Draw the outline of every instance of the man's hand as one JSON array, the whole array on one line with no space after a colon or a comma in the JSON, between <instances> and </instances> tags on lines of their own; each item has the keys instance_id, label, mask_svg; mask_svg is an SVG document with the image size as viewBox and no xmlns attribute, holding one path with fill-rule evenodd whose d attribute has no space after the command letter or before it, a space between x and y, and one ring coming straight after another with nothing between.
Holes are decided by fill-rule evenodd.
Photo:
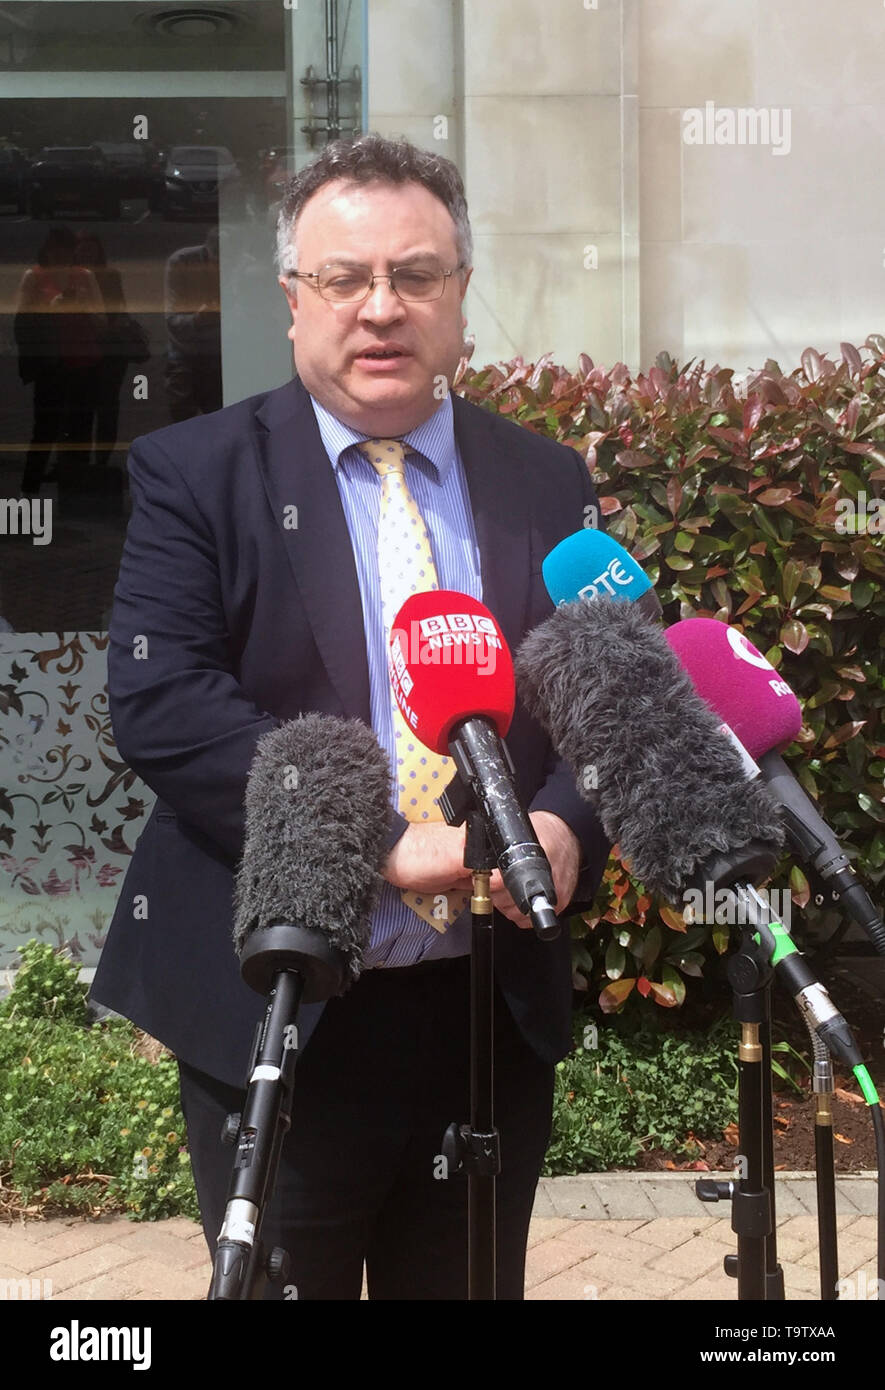
<instances>
[{"instance_id":1,"label":"man's hand","mask_svg":"<svg viewBox=\"0 0 885 1390\"><path fill-rule=\"evenodd\" d=\"M539 843L549 859L557 895L555 907L558 914L571 902L578 879L582 853L580 844L570 827L559 817L549 812L539 811L528 814ZM504 885L500 871L494 870L490 879L491 896L495 909L523 928L532 928L531 919L520 912Z\"/></svg>"},{"instance_id":2,"label":"man's hand","mask_svg":"<svg viewBox=\"0 0 885 1390\"><path fill-rule=\"evenodd\" d=\"M428 893L444 893L454 888L469 892L472 880L470 872L464 868L465 827L451 827L441 822L411 823L392 849L381 869L382 877L399 888Z\"/></svg>"}]
</instances>

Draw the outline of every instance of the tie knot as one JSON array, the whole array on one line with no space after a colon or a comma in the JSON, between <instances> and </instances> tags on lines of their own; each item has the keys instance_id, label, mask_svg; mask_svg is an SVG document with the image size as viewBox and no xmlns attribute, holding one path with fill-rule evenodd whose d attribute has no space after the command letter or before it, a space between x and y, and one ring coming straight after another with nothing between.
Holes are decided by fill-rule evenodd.
<instances>
[{"instance_id":1,"label":"tie knot","mask_svg":"<svg viewBox=\"0 0 885 1390\"><path fill-rule=\"evenodd\" d=\"M381 477L394 472L404 477L404 462L406 455L414 451L397 439L371 439L357 445L358 449L371 463Z\"/></svg>"}]
</instances>

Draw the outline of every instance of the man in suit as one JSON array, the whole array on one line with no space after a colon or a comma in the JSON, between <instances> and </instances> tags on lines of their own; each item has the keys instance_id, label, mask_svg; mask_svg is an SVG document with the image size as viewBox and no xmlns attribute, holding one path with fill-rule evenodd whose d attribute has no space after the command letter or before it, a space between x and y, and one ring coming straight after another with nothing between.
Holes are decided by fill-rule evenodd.
<instances>
[{"instance_id":1,"label":"man in suit","mask_svg":"<svg viewBox=\"0 0 885 1390\"><path fill-rule=\"evenodd\" d=\"M599 514L597 500L581 457L449 394L463 342L462 302L471 274L470 230L460 177L451 163L407 144L372 135L331 145L293 181L280 215L279 270L291 312L296 380L281 388L135 441L129 463L133 502L110 630L109 687L115 736L121 754L159 797L124 884L91 994L164 1042L178 1058L191 1157L209 1249L220 1228L233 1156L217 1138L224 1115L240 1107L251 1039L263 1002L241 982L230 939L232 876L243 848L245 783L258 739L282 722L309 710L366 721L389 753L394 786L379 899L362 977L343 997L301 1011L292 1123L264 1228L265 1243L288 1249L298 1298L359 1298L364 1259L371 1299L433 1299L466 1297L466 1184L439 1180L435 1159L447 1124L468 1118L469 913L435 922L414 907L417 894L455 903L470 881L463 865L464 833L437 818L412 820L396 789L398 754L385 654L400 523L424 534L427 584L472 593L494 612L511 647L551 610L539 569L549 548ZM567 933L554 944L537 940L496 874L496 1115L503 1153L498 1188L498 1296L521 1299L528 1220L550 1126L554 1064L570 1047L571 973ZM519 705L508 738L521 795L552 866L560 910L592 900L609 851L600 826L540 729ZM398 458L390 477L377 467L379 449Z\"/></svg>"}]
</instances>

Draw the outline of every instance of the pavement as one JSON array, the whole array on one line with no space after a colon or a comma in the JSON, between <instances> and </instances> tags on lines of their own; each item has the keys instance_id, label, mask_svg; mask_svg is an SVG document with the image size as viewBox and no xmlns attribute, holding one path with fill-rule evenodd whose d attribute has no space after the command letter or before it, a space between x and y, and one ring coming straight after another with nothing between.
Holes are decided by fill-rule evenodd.
<instances>
[{"instance_id":1,"label":"pavement","mask_svg":"<svg viewBox=\"0 0 885 1390\"><path fill-rule=\"evenodd\" d=\"M723 1257L736 1251L729 1204L701 1205L694 1193L695 1173L606 1174L540 1180L531 1226L526 1271L526 1298L545 1301L654 1301L737 1300L736 1282L723 1272ZM28 1297L78 1301L205 1300L212 1269L200 1225L183 1218L137 1224L120 1215L95 1219L67 1218L0 1223L0 1299ZM776 1191L778 1250L788 1300L819 1299L815 1186L813 1174L778 1173ZM842 1294L866 1299L876 1287L876 1174L868 1173L836 1179L840 1277L851 1282ZM703 1174L728 1179L732 1174Z\"/></svg>"}]
</instances>

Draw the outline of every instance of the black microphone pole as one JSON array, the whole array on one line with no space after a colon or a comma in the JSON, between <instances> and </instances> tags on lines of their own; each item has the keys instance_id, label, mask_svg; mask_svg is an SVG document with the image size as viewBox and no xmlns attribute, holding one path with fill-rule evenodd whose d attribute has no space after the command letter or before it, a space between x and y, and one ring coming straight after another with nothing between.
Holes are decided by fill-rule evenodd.
<instances>
[{"instance_id":1,"label":"black microphone pole","mask_svg":"<svg viewBox=\"0 0 885 1390\"><path fill-rule=\"evenodd\" d=\"M502 784L507 746L483 722L470 720L457 726L450 737L450 749L457 771L438 801L447 825L467 824L464 864L473 874L471 905L470 1076L470 1124L450 1123L441 1145L449 1176L466 1176L468 1181L468 1299L475 1302L496 1300L496 1179L501 1169L499 1134L494 1123L494 914L490 891L491 870L508 866L508 846L515 846L516 854L510 854L520 878L514 886L541 939L554 939L559 933L552 876L546 857L535 842L527 840L523 814L506 815L499 804L491 807L489 787ZM481 764L498 770L492 778L476 775ZM508 781L513 767L506 767Z\"/></svg>"},{"instance_id":2,"label":"black microphone pole","mask_svg":"<svg viewBox=\"0 0 885 1390\"><path fill-rule=\"evenodd\" d=\"M291 1123L294 1073L298 1050L297 1013L300 1003L328 998L340 991L343 977L342 959L322 932L292 924L277 924L251 933L240 953L242 979L252 988L268 997L265 1016L256 1028L243 1113L229 1115L222 1129L222 1141L237 1146L223 1222L216 1249L208 1301L262 1300L267 1283L287 1280L289 1271L289 1254L277 1246L267 1253L260 1237L264 1215L275 1185L282 1145Z\"/></svg>"},{"instance_id":3,"label":"black microphone pole","mask_svg":"<svg viewBox=\"0 0 885 1390\"><path fill-rule=\"evenodd\" d=\"M493 1302L496 1298L496 1179L501 1169L499 1136L494 1124L494 919L489 880L497 861L481 814L473 803L468 789L457 773L438 801L448 825L467 824L463 865L472 870L470 1009L470 1124L451 1122L443 1137L442 1152L447 1164L447 1175L468 1178L468 1300Z\"/></svg>"}]
</instances>

